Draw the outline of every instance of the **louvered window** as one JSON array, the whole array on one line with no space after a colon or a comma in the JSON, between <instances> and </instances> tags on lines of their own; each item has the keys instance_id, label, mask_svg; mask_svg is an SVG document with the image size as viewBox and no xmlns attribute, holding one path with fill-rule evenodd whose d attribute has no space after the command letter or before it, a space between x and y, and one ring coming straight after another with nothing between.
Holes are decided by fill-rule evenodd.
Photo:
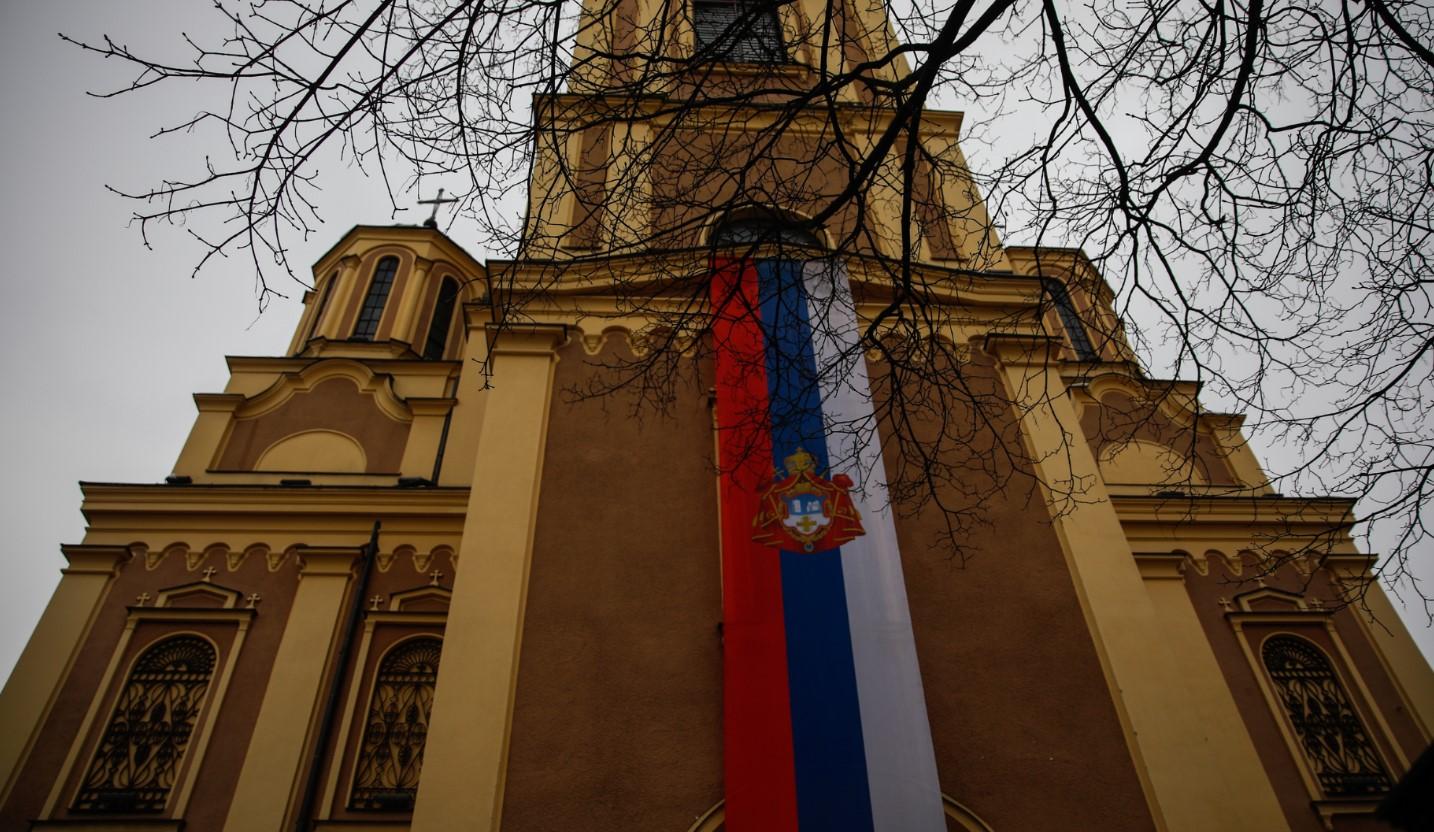
<instances>
[{"instance_id":1,"label":"louvered window","mask_svg":"<svg viewBox=\"0 0 1434 832\"><path fill-rule=\"evenodd\" d=\"M782 42L776 4L768 2L724 2L720 0L694 0L693 17L699 56L713 59L751 63L781 63L786 61L786 53Z\"/></svg>"},{"instance_id":2,"label":"louvered window","mask_svg":"<svg viewBox=\"0 0 1434 832\"><path fill-rule=\"evenodd\" d=\"M74 803L75 811L115 813L161 813L176 781L178 769L191 738L215 667L216 652L210 643L196 636L177 636L160 642L141 654L122 690Z\"/></svg>"}]
</instances>

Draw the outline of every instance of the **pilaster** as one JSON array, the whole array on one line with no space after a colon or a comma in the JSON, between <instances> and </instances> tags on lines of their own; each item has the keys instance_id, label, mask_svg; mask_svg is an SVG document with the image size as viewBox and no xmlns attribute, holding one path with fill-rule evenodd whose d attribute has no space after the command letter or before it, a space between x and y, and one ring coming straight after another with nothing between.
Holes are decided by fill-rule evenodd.
<instances>
[{"instance_id":1,"label":"pilaster","mask_svg":"<svg viewBox=\"0 0 1434 832\"><path fill-rule=\"evenodd\" d=\"M344 340L349 334L340 329L344 311L348 306L354 293L361 290L356 285L357 270L361 260L358 255L350 254L339 259L339 271L336 284L320 317L316 322L312 337L322 337L334 340Z\"/></svg>"},{"instance_id":2,"label":"pilaster","mask_svg":"<svg viewBox=\"0 0 1434 832\"><path fill-rule=\"evenodd\" d=\"M187 438L174 467L174 474L200 479L206 475L237 409L246 400L242 394L195 394L194 398L198 412L193 428Z\"/></svg>"},{"instance_id":3,"label":"pilaster","mask_svg":"<svg viewBox=\"0 0 1434 832\"><path fill-rule=\"evenodd\" d=\"M1151 589L1124 534L1057 368L1058 341L1042 337L989 336L985 347L997 357L1052 518L1117 712L1157 826L1175 832L1198 832L1211 829L1280 830L1289 828L1189 601L1166 568L1151 570Z\"/></svg>"},{"instance_id":4,"label":"pilaster","mask_svg":"<svg viewBox=\"0 0 1434 832\"><path fill-rule=\"evenodd\" d=\"M312 548L301 550L299 584L275 657L260 711L255 722L224 828L225 832L274 832L285 827L299 785L303 782L305 758L324 683L331 670L329 660L343 615L344 604L355 561L363 550L354 547Z\"/></svg>"},{"instance_id":5,"label":"pilaster","mask_svg":"<svg viewBox=\"0 0 1434 832\"><path fill-rule=\"evenodd\" d=\"M557 348L567 335L563 326L537 325L499 328L491 324L484 328L493 373L475 456L473 482L459 557L464 567L457 572L425 754L424 766L413 817L412 832L491 832L499 827L522 629Z\"/></svg>"},{"instance_id":6,"label":"pilaster","mask_svg":"<svg viewBox=\"0 0 1434 832\"><path fill-rule=\"evenodd\" d=\"M418 342L419 334L412 331L418 316L419 307L423 300L429 272L434 264L432 260L416 255L412 270L400 290L392 295L389 302L397 302L394 322L389 337L403 341L413 346L416 352L421 351L423 345Z\"/></svg>"},{"instance_id":7,"label":"pilaster","mask_svg":"<svg viewBox=\"0 0 1434 832\"><path fill-rule=\"evenodd\" d=\"M40 730L47 720L55 697L92 625L111 580L131 554L127 547L119 546L72 545L60 547L69 564L62 572L62 577L0 695L0 779L0 805L7 800L14 781Z\"/></svg>"}]
</instances>

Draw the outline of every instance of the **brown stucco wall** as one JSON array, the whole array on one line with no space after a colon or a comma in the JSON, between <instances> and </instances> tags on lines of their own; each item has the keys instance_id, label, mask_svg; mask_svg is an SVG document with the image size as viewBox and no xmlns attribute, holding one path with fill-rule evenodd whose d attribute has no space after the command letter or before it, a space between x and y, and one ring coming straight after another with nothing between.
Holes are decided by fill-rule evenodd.
<instances>
[{"instance_id":1,"label":"brown stucco wall","mask_svg":"<svg viewBox=\"0 0 1434 832\"><path fill-rule=\"evenodd\" d=\"M1176 424L1154 404L1139 403L1124 394L1114 393L1104 397L1098 405L1088 405L1081 411L1081 426L1087 440L1098 457L1109 447L1136 439L1148 441L1167 446L1183 459L1193 459L1195 471L1212 485L1237 485L1239 481L1211 436L1203 432L1192 434L1190 428Z\"/></svg>"},{"instance_id":2,"label":"brown stucco wall","mask_svg":"<svg viewBox=\"0 0 1434 832\"><path fill-rule=\"evenodd\" d=\"M197 779L186 820L190 829L222 829L248 742L297 585L292 558L279 572L269 572L263 556L250 556L234 573L210 556L203 565L219 568L212 581L225 587L263 596L245 641ZM129 561L114 580L102 604L92 630L60 692L55 705L6 805L0 811L0 829L26 829L28 820L38 816L63 763L118 642L131 605L142 592L156 597L158 590L199 580L199 571L189 571L183 556L169 555L153 570L146 570L143 557ZM134 653L153 642L162 632L200 630L212 634L226 652L234 624L196 626L186 622L162 625L147 622L136 633L116 676L116 686ZM89 754L113 707L113 687L106 697L76 768L80 773L88 766ZM73 798L76 774L69 779L59 805L61 818ZM166 542L155 541L151 548L163 548ZM191 756L184 765L195 764Z\"/></svg>"},{"instance_id":3,"label":"brown stucco wall","mask_svg":"<svg viewBox=\"0 0 1434 832\"><path fill-rule=\"evenodd\" d=\"M1071 829L1149 830L1154 827L1063 554L1045 506L1034 486L1011 408L1005 406L988 360L979 354L964 370L968 392L948 397L951 450L943 459L960 471L959 481L939 489L944 503L958 512L960 554L953 552L941 512L931 505L903 504L897 528L942 789L998 830ZM872 367L879 407L886 393L885 374ZM888 453L888 476L894 481L904 472Z\"/></svg>"},{"instance_id":4,"label":"brown stucco wall","mask_svg":"<svg viewBox=\"0 0 1434 832\"><path fill-rule=\"evenodd\" d=\"M721 647L715 633L720 604L709 412L702 397L689 390L675 406L673 418L630 419L619 402L556 403L552 416L526 616L503 823L506 830L591 829L683 829L721 796ZM998 829L1083 828L1150 829L1153 825L1057 540L1030 481L991 464L995 433L974 426L966 436L970 486L990 485L962 537L969 558L963 563L938 546L944 525L929 509L898 520L916 637L943 788ZM972 381L1007 443L1020 444L1012 416L996 393L989 366L974 369ZM570 346L563 351L556 384L559 391L581 385L592 361ZM954 423L976 425L970 414L953 413ZM965 499L951 490L943 495L954 505Z\"/></svg>"},{"instance_id":5,"label":"brown stucco wall","mask_svg":"<svg viewBox=\"0 0 1434 832\"><path fill-rule=\"evenodd\" d=\"M366 473L398 473L411 424L397 421L385 414L373 400L372 394L363 393L349 378L331 378L316 384L311 391L297 393L274 410L254 418L238 418L234 420L216 469L222 471L252 471L264 451L283 438L303 431L322 428L341 432L355 439L362 446L366 459Z\"/></svg>"},{"instance_id":6,"label":"brown stucco wall","mask_svg":"<svg viewBox=\"0 0 1434 832\"><path fill-rule=\"evenodd\" d=\"M1211 558L1207 576L1190 569L1184 574L1188 593L1293 832L1318 832L1325 829L1300 775L1290 747L1246 657L1224 602L1263 586L1320 599L1331 610L1339 597L1323 572L1308 577L1287 565L1270 574L1263 573L1252 557L1245 556L1241 575L1234 575ZM1426 743L1382 668L1349 609L1339 609L1332 614L1334 626L1361 676L1368 685L1374 702L1367 701L1348 681L1350 677L1325 626L1323 616L1309 616L1303 621L1244 621L1245 636L1258 660L1261 641L1276 632L1296 635L1315 643L1329 658L1346 683L1345 688L1371 736L1391 764L1389 773L1395 780L1404 773L1391 759L1391 742L1398 742L1412 760ZM1336 819L1335 830L1388 829L1371 818L1346 816ZM1395 736L1385 736L1371 717L1376 706ZM1286 613L1291 607L1266 603L1257 607L1261 612Z\"/></svg>"},{"instance_id":7,"label":"brown stucco wall","mask_svg":"<svg viewBox=\"0 0 1434 832\"><path fill-rule=\"evenodd\" d=\"M561 351L550 421L526 611L502 823L505 832L682 830L722 796L720 594L710 411L702 388L683 387L668 416L630 417L622 397L574 403L562 392L583 384L595 369L581 347L570 344Z\"/></svg>"}]
</instances>

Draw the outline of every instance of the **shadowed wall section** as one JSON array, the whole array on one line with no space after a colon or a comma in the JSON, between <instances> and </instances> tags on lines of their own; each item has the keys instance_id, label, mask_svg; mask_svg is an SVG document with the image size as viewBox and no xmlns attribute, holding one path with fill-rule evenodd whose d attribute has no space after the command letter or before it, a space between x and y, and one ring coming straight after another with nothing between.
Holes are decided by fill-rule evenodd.
<instances>
[{"instance_id":1,"label":"shadowed wall section","mask_svg":"<svg viewBox=\"0 0 1434 832\"><path fill-rule=\"evenodd\" d=\"M615 337L603 356L591 357L575 342L560 351L529 585L502 823L505 832L545 832L556 829L612 830L686 830L696 815L722 797L721 610L710 411L700 390L683 388L667 419L649 413L642 420L630 419L620 399L574 402L568 393L599 369L593 365L620 348Z\"/></svg>"}]
</instances>

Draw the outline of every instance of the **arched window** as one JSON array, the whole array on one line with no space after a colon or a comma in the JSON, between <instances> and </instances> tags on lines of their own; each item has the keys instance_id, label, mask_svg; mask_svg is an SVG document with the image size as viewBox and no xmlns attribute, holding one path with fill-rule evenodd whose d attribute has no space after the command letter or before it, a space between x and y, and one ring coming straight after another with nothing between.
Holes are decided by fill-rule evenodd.
<instances>
[{"instance_id":1,"label":"arched window","mask_svg":"<svg viewBox=\"0 0 1434 832\"><path fill-rule=\"evenodd\" d=\"M450 331L455 306L459 292L458 282L450 277L444 279L439 289L423 353L424 359L439 359L443 357Z\"/></svg>"},{"instance_id":2,"label":"arched window","mask_svg":"<svg viewBox=\"0 0 1434 832\"><path fill-rule=\"evenodd\" d=\"M1050 297L1073 348L1081 361L1098 361L1099 357L1087 333L1066 287L1061 281L1052 279L1043 279L1042 284L1045 291Z\"/></svg>"},{"instance_id":3,"label":"arched window","mask_svg":"<svg viewBox=\"0 0 1434 832\"><path fill-rule=\"evenodd\" d=\"M1269 638L1262 647L1263 663L1274 686L1276 695L1303 750L1305 758L1325 795L1331 797L1353 797L1385 792L1391 783L1369 735L1327 657L1313 644L1299 637L1282 635Z\"/></svg>"},{"instance_id":4,"label":"arched window","mask_svg":"<svg viewBox=\"0 0 1434 832\"><path fill-rule=\"evenodd\" d=\"M793 222L777 216L760 215L742 217L724 220L712 234L713 245L720 246L775 244L788 244L821 248L822 244L816 235Z\"/></svg>"},{"instance_id":5,"label":"arched window","mask_svg":"<svg viewBox=\"0 0 1434 832\"><path fill-rule=\"evenodd\" d=\"M198 636L172 636L149 648L140 656L119 695L115 708L75 800L74 810L90 812L155 813L163 811L194 728L214 671L216 655L212 644Z\"/></svg>"},{"instance_id":6,"label":"arched window","mask_svg":"<svg viewBox=\"0 0 1434 832\"><path fill-rule=\"evenodd\" d=\"M404 642L393 649L382 661L375 679L363 738L356 763L354 783L349 806L356 810L404 811L412 808L418 785L442 643L438 638L424 637Z\"/></svg>"},{"instance_id":7,"label":"arched window","mask_svg":"<svg viewBox=\"0 0 1434 832\"><path fill-rule=\"evenodd\" d=\"M367 291L353 334L354 339L371 340L377 331L396 273L399 261L397 257L389 256L381 259L375 267L374 275Z\"/></svg>"}]
</instances>

